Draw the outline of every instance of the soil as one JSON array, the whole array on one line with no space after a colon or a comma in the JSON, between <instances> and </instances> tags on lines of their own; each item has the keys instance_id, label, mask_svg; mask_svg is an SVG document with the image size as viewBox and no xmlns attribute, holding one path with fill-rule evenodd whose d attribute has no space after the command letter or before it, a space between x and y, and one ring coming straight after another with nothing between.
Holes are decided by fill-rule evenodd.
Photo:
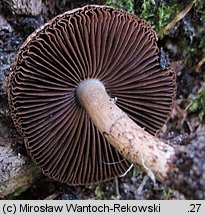
<instances>
[{"instance_id":1,"label":"soil","mask_svg":"<svg viewBox=\"0 0 205 216\"><path fill-rule=\"evenodd\" d=\"M165 139L176 145L186 146L191 140L196 139L199 143L195 142L194 146L190 147L189 152L195 152L196 145L200 145L203 153L205 140L203 135L197 138L199 129L204 132L200 134L205 134L204 123L204 115L201 119L198 112L188 112L187 107L204 84L205 75L204 72L205 68L204 64L200 69L200 73L195 71L195 67L202 57L205 56L204 49L195 49L199 45L200 38L197 34L197 29L205 27L200 18L201 14L193 9L168 35L159 40L159 46L163 47L170 61L175 69L177 77L177 96L172 115L165 127L160 131L160 136ZM146 174L138 169L133 167L124 177L120 177L116 179L87 186L71 187L54 181L42 175L31 187L21 194L14 197L7 197L7 199L167 199L185 199L185 197L177 191L173 190L159 182L155 184L152 181ZM9 129L7 132L8 136L14 140L16 150L21 154L27 155L21 139L16 132L9 115L6 90L6 81L12 68L12 63L19 48L28 35L45 22L54 16L64 11L90 3L95 4L104 3L104 1L75 1L69 0L63 5L58 1L54 4L46 6L41 14L37 16L13 14L11 10L4 4L0 5L0 99L0 121L5 123ZM186 51L179 38L182 38L192 48L196 50ZM193 158L197 159L197 155L193 153ZM5 130L0 127L0 133ZM198 161L195 163L202 163Z\"/></svg>"}]
</instances>

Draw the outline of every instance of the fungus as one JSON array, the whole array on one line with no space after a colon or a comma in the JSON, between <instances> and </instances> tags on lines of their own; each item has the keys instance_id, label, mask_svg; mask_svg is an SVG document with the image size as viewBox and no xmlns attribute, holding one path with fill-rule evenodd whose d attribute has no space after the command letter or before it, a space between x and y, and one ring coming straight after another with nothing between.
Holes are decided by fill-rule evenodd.
<instances>
[{"instance_id":1,"label":"fungus","mask_svg":"<svg viewBox=\"0 0 205 216\"><path fill-rule=\"evenodd\" d=\"M30 35L21 47L18 53L9 78L8 91L9 102L12 118L17 129L23 137L28 153L36 164L40 167L44 174L55 180L72 185L87 184L113 178L123 174L130 166L130 155L134 155L139 158L135 164L145 169L150 169L155 173L155 168L149 166L149 160L153 160L153 157L145 157L143 148L147 148L146 154L152 154L149 149L154 148L160 142L153 136L167 120L172 109L175 92L175 75L170 65L165 68L160 68L159 50L157 46L157 38L155 33L146 21L139 19L136 15L127 13L121 10L105 6L96 6L92 5L66 12L56 17ZM128 147L134 142L136 143L135 147ZM148 144L153 141L153 145Z\"/></svg>"}]
</instances>

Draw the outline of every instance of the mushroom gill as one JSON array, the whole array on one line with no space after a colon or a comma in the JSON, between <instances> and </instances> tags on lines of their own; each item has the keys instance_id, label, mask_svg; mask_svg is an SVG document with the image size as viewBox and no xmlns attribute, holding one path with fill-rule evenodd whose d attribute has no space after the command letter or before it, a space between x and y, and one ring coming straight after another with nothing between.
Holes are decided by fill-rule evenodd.
<instances>
[{"instance_id":1,"label":"mushroom gill","mask_svg":"<svg viewBox=\"0 0 205 216\"><path fill-rule=\"evenodd\" d=\"M24 138L27 151L35 163L40 167L44 174L55 180L72 185L87 184L113 178L123 174L131 164L121 156L105 139L92 122L76 96L76 89L83 79L96 79L102 82L107 92L118 106L133 120L151 134L155 134L167 120L172 108L175 89L175 76L170 66L164 69L160 68L159 57L159 50L157 46L155 33L148 23L134 15L120 10L105 6L88 6L70 11L56 17L28 37L17 55L9 81L9 100L12 118L16 127Z\"/></svg>"}]
</instances>

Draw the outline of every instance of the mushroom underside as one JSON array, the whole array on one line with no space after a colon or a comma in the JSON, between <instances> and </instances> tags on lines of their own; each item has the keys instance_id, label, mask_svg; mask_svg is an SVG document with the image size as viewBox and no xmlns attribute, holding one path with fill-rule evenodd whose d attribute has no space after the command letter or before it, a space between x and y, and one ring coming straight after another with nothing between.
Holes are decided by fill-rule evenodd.
<instances>
[{"instance_id":1,"label":"mushroom underside","mask_svg":"<svg viewBox=\"0 0 205 216\"><path fill-rule=\"evenodd\" d=\"M171 66L161 69L159 61L159 50L157 46L155 33L147 23L134 15L120 10L105 6L87 6L56 17L32 34L22 46L17 56L9 80L9 101L12 118L17 129L23 135L28 153L36 164L40 167L44 174L58 181L73 185L86 184L101 181L122 175L129 168L130 163L122 157L120 153L111 146L93 123L76 95L76 90L82 81L92 79L100 81L115 104L119 107L137 124L153 135L159 130L166 121L172 109L175 92L175 76Z\"/></svg>"}]
</instances>

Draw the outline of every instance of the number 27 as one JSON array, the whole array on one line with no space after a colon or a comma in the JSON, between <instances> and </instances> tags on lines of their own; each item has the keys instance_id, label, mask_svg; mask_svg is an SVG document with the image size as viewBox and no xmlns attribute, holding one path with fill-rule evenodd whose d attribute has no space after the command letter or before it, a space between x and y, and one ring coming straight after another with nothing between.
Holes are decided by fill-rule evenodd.
<instances>
[{"instance_id":1,"label":"number 27","mask_svg":"<svg viewBox=\"0 0 205 216\"><path fill-rule=\"evenodd\" d=\"M201 206L201 204L190 204L191 210L188 212L199 212L199 210Z\"/></svg>"}]
</instances>

